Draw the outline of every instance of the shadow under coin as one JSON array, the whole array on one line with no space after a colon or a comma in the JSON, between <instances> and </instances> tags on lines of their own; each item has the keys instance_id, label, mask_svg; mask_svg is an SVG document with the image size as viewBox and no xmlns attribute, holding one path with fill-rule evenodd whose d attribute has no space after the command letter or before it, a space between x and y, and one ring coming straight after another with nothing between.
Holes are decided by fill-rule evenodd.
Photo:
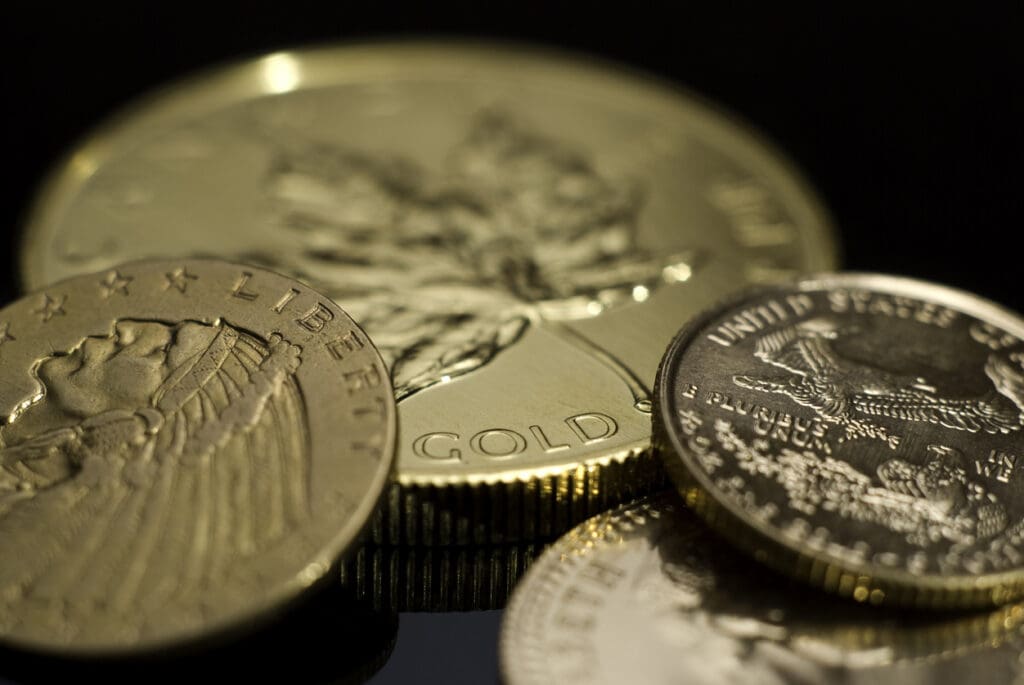
<instances>
[{"instance_id":1,"label":"shadow under coin","mask_svg":"<svg viewBox=\"0 0 1024 685\"><path fill-rule=\"evenodd\" d=\"M5 648L0 651L0 684L82 681L98 678L107 683L183 683L189 678L204 678L216 674L230 674L235 682L261 681L271 674L287 674L287 679L306 683L356 685L365 682L382 667L389 657L397 639L398 619L397 614L374 610L365 602L357 602L335 584L316 593L271 623L243 637L166 652L126 658L83 659L24 653Z\"/></svg>"}]
</instances>

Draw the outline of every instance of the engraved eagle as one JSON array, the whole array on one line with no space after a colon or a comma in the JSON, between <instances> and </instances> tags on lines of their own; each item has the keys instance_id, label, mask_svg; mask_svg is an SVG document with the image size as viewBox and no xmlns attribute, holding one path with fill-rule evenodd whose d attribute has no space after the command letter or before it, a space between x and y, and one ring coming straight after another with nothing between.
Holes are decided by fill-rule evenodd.
<instances>
[{"instance_id":1,"label":"engraved eagle","mask_svg":"<svg viewBox=\"0 0 1024 685\"><path fill-rule=\"evenodd\" d=\"M450 150L441 172L432 174L409 160L275 135L272 145L275 151L263 188L276 213L273 222L293 239L274 254L246 254L246 258L295 275L340 302L374 340L389 367L399 400L429 386L473 372L515 343L531 325L543 324L566 341L615 365L614 360L558 322L597 316L610 308L644 299L664 284L689 277L691 253L654 253L637 245L637 220L644 197L635 183L604 178L583 154L522 127L505 114L489 111L479 116L465 139ZM623 368L615 368L640 401L648 395Z\"/></svg>"},{"instance_id":2,"label":"engraved eagle","mask_svg":"<svg viewBox=\"0 0 1024 685\"><path fill-rule=\"evenodd\" d=\"M828 318L815 318L762 336L756 343L754 357L789 374L782 376L735 375L732 380L739 386L761 392L783 394L802 406L811 407L823 420L845 426L846 438L865 437L880 439L895 447L900 439L867 417L878 416L912 422L926 422L966 432L1007 433L1019 430L1024 424L1024 376L1005 360L992 354L985 365L985 372L994 385L994 390L980 397L968 398L942 397L926 378L893 373L870 364L844 358L836 353L831 344L842 332L836 322Z\"/></svg>"},{"instance_id":3,"label":"engraved eagle","mask_svg":"<svg viewBox=\"0 0 1024 685\"><path fill-rule=\"evenodd\" d=\"M235 580L238 567L283 539L308 515L308 443L302 399L293 375L301 363L300 349L275 334L267 344L221 321L215 324L119 320L110 334L85 338L67 352L47 356L32 369L40 387L0 432L0 632L60 634L71 640L91 633L141 634L155 621L166 623L202 615L205 604L231 596L250 596L261 589Z\"/></svg>"}]
</instances>

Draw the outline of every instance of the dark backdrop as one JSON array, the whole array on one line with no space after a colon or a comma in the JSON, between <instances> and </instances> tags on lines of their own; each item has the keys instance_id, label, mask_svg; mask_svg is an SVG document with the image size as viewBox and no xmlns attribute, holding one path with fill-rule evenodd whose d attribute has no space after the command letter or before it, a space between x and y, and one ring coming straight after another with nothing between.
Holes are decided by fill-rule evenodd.
<instances>
[{"instance_id":1,"label":"dark backdrop","mask_svg":"<svg viewBox=\"0 0 1024 685\"><path fill-rule=\"evenodd\" d=\"M838 223L846 268L909 274L969 289L1017 310L1024 310L1024 252L1016 244L1022 225L1024 95L1022 91L1024 21L1010 5L959 4L957 13L938 14L934 6L861 3L842 9L772 3L679 2L663 9L640 2L567 5L528 3L489 5L479 2L452 5L336 2L320 6L291 1L232 3L26 3L6 1L0 11L0 153L5 171L0 189L0 227L5 228L8 268L0 277L0 300L15 294L14 268L19 217L42 173L64 150L113 109L159 83L210 64L312 41L410 34L490 36L551 44L619 60L678 82L740 115L789 153L817 189ZM486 682L494 679L497 615L409 617L380 682Z\"/></svg>"}]
</instances>

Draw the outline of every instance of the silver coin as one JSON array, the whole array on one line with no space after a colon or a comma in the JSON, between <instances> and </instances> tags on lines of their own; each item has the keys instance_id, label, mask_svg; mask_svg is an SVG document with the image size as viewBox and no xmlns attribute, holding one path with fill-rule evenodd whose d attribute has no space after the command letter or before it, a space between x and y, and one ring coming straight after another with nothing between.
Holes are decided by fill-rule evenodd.
<instances>
[{"instance_id":1,"label":"silver coin","mask_svg":"<svg viewBox=\"0 0 1024 685\"><path fill-rule=\"evenodd\" d=\"M970 294L914 280L863 274L826 275L746 295L699 318L679 335L667 353L659 377L659 434L664 435L666 464L681 490L709 522L762 560L825 589L865 602L944 606L995 604L1019 597L1024 586L1024 461L1024 319Z\"/></svg>"}]
</instances>

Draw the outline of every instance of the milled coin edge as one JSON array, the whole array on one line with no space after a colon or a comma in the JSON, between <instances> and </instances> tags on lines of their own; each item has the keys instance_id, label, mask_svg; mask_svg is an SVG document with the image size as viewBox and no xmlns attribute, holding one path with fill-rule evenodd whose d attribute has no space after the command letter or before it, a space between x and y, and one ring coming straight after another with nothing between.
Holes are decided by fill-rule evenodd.
<instances>
[{"instance_id":1,"label":"milled coin edge","mask_svg":"<svg viewBox=\"0 0 1024 685\"><path fill-rule=\"evenodd\" d=\"M782 573L835 595L861 602L929 609L959 609L989 607L1005 604L1024 597L1024 568L981 576L923 577L873 566L854 571L830 553L822 552L816 557L798 550L785 541L779 532L761 522L746 519L733 503L715 498L713 485L691 460L695 458L669 428L670 387L681 353L716 316L755 298L774 293L785 294L792 288L803 292L823 290L828 287L864 287L922 299L922 294L973 318L992 321L1005 328L1016 329L1024 340L1024 319L996 303L963 290L913 278L866 272L809 274L770 286L747 289L725 299L694 317L679 331L667 348L658 369L655 382L652 438L653 452L661 457L667 474L687 504L713 529L756 560Z\"/></svg>"}]
</instances>

